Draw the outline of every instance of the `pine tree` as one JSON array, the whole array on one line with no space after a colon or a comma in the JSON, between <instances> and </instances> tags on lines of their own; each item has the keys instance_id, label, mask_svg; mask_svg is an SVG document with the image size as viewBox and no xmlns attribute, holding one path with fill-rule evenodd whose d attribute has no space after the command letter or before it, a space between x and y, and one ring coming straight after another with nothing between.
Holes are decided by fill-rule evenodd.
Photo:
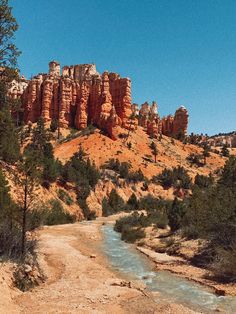
<instances>
[{"instance_id":1,"label":"pine tree","mask_svg":"<svg viewBox=\"0 0 236 314\"><path fill-rule=\"evenodd\" d=\"M12 9L13 8L9 7L8 0L1 0L0 3L0 66L4 68L7 67L12 67L16 66L17 58L18 57L20 53L18 49L16 47L13 42L14 37L14 33L17 31L18 27L16 20L12 15ZM4 73L4 69L0 69L0 75Z\"/></svg>"},{"instance_id":2,"label":"pine tree","mask_svg":"<svg viewBox=\"0 0 236 314\"><path fill-rule=\"evenodd\" d=\"M8 183L8 181L6 180L4 175L1 169L0 170L0 221L1 223L4 221L11 219L11 218L9 214L11 207L12 203L10 195L10 189Z\"/></svg>"},{"instance_id":3,"label":"pine tree","mask_svg":"<svg viewBox=\"0 0 236 314\"><path fill-rule=\"evenodd\" d=\"M150 146L151 150L152 148L152 153L153 153L155 160L154 158L156 164L156 158L158 154L158 151L157 146L153 141Z\"/></svg>"},{"instance_id":4,"label":"pine tree","mask_svg":"<svg viewBox=\"0 0 236 314\"><path fill-rule=\"evenodd\" d=\"M204 160L204 165L206 165L206 158L210 156L210 148L208 144L206 142L203 147L203 154L202 152Z\"/></svg>"},{"instance_id":5,"label":"pine tree","mask_svg":"<svg viewBox=\"0 0 236 314\"><path fill-rule=\"evenodd\" d=\"M10 112L7 108L5 108L0 111L0 158L6 162L13 163L17 161L19 157L20 153L20 148L18 140L18 135L14 125L12 119Z\"/></svg>"},{"instance_id":6,"label":"pine tree","mask_svg":"<svg viewBox=\"0 0 236 314\"><path fill-rule=\"evenodd\" d=\"M229 157L230 154L228 148L226 144L225 143L222 147L221 152L222 156L227 157Z\"/></svg>"},{"instance_id":7,"label":"pine tree","mask_svg":"<svg viewBox=\"0 0 236 314\"><path fill-rule=\"evenodd\" d=\"M127 203L130 207L131 210L138 210L139 208L139 202L135 194L133 192L132 194L128 200Z\"/></svg>"},{"instance_id":8,"label":"pine tree","mask_svg":"<svg viewBox=\"0 0 236 314\"><path fill-rule=\"evenodd\" d=\"M23 256L26 252L26 248L25 246L26 242L26 238L27 214L30 209L33 205L36 198L35 191L41 175L41 170L38 163L37 156L37 152L33 150L25 150L24 154L18 162L18 172L15 176L15 183L17 187L16 194L17 204L19 205L21 212L21 216L22 216L20 225L21 225L22 232L21 251Z\"/></svg>"}]
</instances>

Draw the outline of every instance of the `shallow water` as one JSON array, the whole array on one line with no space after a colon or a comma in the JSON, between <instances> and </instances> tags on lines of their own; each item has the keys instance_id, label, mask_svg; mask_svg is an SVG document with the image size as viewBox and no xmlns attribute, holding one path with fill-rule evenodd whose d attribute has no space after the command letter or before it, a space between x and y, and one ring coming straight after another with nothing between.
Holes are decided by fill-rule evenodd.
<instances>
[{"instance_id":1,"label":"shallow water","mask_svg":"<svg viewBox=\"0 0 236 314\"><path fill-rule=\"evenodd\" d=\"M131 245L124 242L120 239L120 234L114 231L112 225L102 226L103 238L102 248L113 268L131 279L135 279L142 280L146 285L149 290L161 293L162 299L166 299L171 302L180 303L193 309L207 313L219 310L224 313L236 313L236 297L229 297L217 296L206 288L200 285L177 276L167 271L154 271L152 264L149 259L140 253Z\"/></svg>"}]
</instances>

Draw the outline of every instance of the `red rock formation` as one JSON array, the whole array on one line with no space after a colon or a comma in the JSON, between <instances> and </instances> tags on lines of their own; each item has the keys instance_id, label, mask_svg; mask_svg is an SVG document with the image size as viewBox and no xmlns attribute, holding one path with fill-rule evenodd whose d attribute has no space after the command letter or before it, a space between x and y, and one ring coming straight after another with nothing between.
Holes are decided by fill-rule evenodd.
<instances>
[{"instance_id":1,"label":"red rock formation","mask_svg":"<svg viewBox=\"0 0 236 314\"><path fill-rule=\"evenodd\" d=\"M60 126L64 127L68 127L71 120L70 117L70 108L72 100L72 82L70 78L62 78L60 81L60 90L59 117L59 122Z\"/></svg>"},{"instance_id":2,"label":"red rock formation","mask_svg":"<svg viewBox=\"0 0 236 314\"><path fill-rule=\"evenodd\" d=\"M80 97L79 101L77 105L75 121L75 125L77 129L83 129L87 127L88 116L87 112L88 108L88 102L90 87L88 83L87 82L83 82L81 88Z\"/></svg>"},{"instance_id":3,"label":"red rock formation","mask_svg":"<svg viewBox=\"0 0 236 314\"><path fill-rule=\"evenodd\" d=\"M71 66L65 66L62 70L62 75L60 75L60 64L55 61L49 62L49 74L39 74L29 81L22 79L20 83L14 83L9 90L9 95L13 98L21 97L24 111L24 118L25 122L36 122L41 116L47 121L54 119L58 119L60 126L64 127L73 126L79 129L84 129L91 123L108 132L109 136L114 139L118 137L118 130L122 127L132 131L136 128L138 123L147 130L147 133L153 137L157 137L160 134L177 137L181 134L186 134L188 122L188 112L184 107L180 107L176 112L174 117L170 115L160 120L157 110L157 105L154 101L150 107L147 102L143 104L139 111L137 105L131 105L131 82L129 78L122 78L116 73L109 73L106 71L101 75L97 72L95 64L86 64ZM140 115L137 121L137 115Z\"/></svg>"},{"instance_id":4,"label":"red rock formation","mask_svg":"<svg viewBox=\"0 0 236 314\"><path fill-rule=\"evenodd\" d=\"M104 129L106 128L106 122L111 113L112 105L112 97L110 93L109 77L108 72L104 72L102 78L102 87L101 100L101 104L99 118L97 122L100 127Z\"/></svg>"},{"instance_id":5,"label":"red rock formation","mask_svg":"<svg viewBox=\"0 0 236 314\"><path fill-rule=\"evenodd\" d=\"M167 117L162 118L162 134L169 136L172 136L173 132L173 123L174 119L172 115L168 115Z\"/></svg>"},{"instance_id":6,"label":"red rock formation","mask_svg":"<svg viewBox=\"0 0 236 314\"><path fill-rule=\"evenodd\" d=\"M180 136L184 136L187 134L188 120L188 113L187 109L183 106L180 107L180 108L176 110L173 123L173 129L172 136L176 137L177 138Z\"/></svg>"},{"instance_id":7,"label":"red rock formation","mask_svg":"<svg viewBox=\"0 0 236 314\"><path fill-rule=\"evenodd\" d=\"M157 111L157 106L156 102L152 102L151 107L146 101L141 107L139 111L139 124L146 129L148 134L153 137L157 137L159 133L162 134L173 137L178 138L183 135L186 135L187 131L188 121L188 113L186 108L182 106L176 112L174 117L170 115L163 117L161 121ZM134 105L133 109L134 111L136 107Z\"/></svg>"},{"instance_id":8,"label":"red rock formation","mask_svg":"<svg viewBox=\"0 0 236 314\"><path fill-rule=\"evenodd\" d=\"M121 118L119 118L117 114L114 106L113 106L110 112L110 114L106 122L106 129L110 138L114 140L116 140L118 138L119 132L119 127L121 124Z\"/></svg>"},{"instance_id":9,"label":"red rock formation","mask_svg":"<svg viewBox=\"0 0 236 314\"><path fill-rule=\"evenodd\" d=\"M43 81L42 88L42 107L41 116L45 121L49 121L50 120L53 113L53 103L52 105L53 97L53 79L49 77L48 77Z\"/></svg>"},{"instance_id":10,"label":"red rock formation","mask_svg":"<svg viewBox=\"0 0 236 314\"><path fill-rule=\"evenodd\" d=\"M114 124L128 128L133 128L136 122L129 119L132 113L131 108L131 83L129 78L120 78L119 74L104 72L102 76L97 72L94 64L87 64L63 67L61 76L60 74L60 64L53 60L49 65L49 74L42 74L35 77L31 80L21 94L24 111L24 118L25 122L36 122L41 115L47 122L53 119L58 119L61 127L74 126L79 129L86 128L88 124L93 123L105 130L109 129L109 134L111 134L111 125L114 130Z\"/></svg>"}]
</instances>

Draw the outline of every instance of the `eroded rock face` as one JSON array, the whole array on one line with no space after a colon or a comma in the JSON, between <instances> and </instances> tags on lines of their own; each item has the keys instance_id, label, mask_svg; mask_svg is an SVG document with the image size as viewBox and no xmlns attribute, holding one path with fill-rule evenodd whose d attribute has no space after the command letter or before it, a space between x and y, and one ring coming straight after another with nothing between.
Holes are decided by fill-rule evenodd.
<instances>
[{"instance_id":1,"label":"eroded rock face","mask_svg":"<svg viewBox=\"0 0 236 314\"><path fill-rule=\"evenodd\" d=\"M176 138L182 138L186 135L187 131L188 123L188 112L186 108L182 106L178 109L176 111L174 116L170 115L161 119L158 114L157 106L156 102L152 102L151 106L146 102L141 105L141 109L139 111L139 125L145 128L147 132L150 136L155 138L159 135L164 134L164 135ZM133 106L132 109L135 110L136 106Z\"/></svg>"},{"instance_id":2,"label":"eroded rock face","mask_svg":"<svg viewBox=\"0 0 236 314\"><path fill-rule=\"evenodd\" d=\"M187 109L183 106L180 107L180 108L176 110L173 123L173 134L176 138L177 137L188 134L187 133L188 121L188 117L189 117Z\"/></svg>"},{"instance_id":3,"label":"eroded rock face","mask_svg":"<svg viewBox=\"0 0 236 314\"><path fill-rule=\"evenodd\" d=\"M127 78L120 78L119 74L105 72L101 75L97 72L95 64L86 64L71 66L65 66L62 70L62 75L60 75L60 64L55 61L49 62L49 74L41 74L36 76L31 80L27 84L20 92L16 91L17 97L22 97L22 103L24 110L24 119L26 123L31 122L35 122L42 116L46 122L57 118L61 127L75 126L78 129L86 128L91 122L107 132L112 138L116 138L112 129L118 126L129 128L136 123L129 119L132 113L131 106L131 81Z\"/></svg>"},{"instance_id":4,"label":"eroded rock face","mask_svg":"<svg viewBox=\"0 0 236 314\"><path fill-rule=\"evenodd\" d=\"M101 75L97 72L95 64L85 64L70 66L64 66L61 75L60 70L60 65L56 60L49 63L49 74L39 74L28 81L23 76L20 82L13 81L9 90L9 94L13 99L21 98L24 111L24 123L35 122L41 117L46 121L57 119L61 127L74 127L78 129L84 129L90 124L94 124L106 132L113 139L117 138L121 129L135 130L138 124L144 128L151 137L157 137L161 134L178 138L181 135L185 135L187 131L188 121L188 113L186 108L182 106L176 111L174 116L170 115L161 119L158 114L158 108L157 103L153 101L150 106L146 101L139 109L137 104L131 105L131 80L128 78L121 78L119 74L106 71Z\"/></svg>"}]
</instances>

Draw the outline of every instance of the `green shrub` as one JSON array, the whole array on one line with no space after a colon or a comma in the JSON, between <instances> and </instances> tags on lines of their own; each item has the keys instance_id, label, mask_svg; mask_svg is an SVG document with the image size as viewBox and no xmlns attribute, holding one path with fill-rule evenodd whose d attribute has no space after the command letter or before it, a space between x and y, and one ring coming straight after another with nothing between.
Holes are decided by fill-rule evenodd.
<instances>
[{"instance_id":1,"label":"green shrub","mask_svg":"<svg viewBox=\"0 0 236 314\"><path fill-rule=\"evenodd\" d=\"M130 226L134 227L141 226L140 219L141 215L140 215L136 212L133 213L133 214L126 216L119 218L121 219L116 220L115 227L114 225L114 230L118 232L122 232L124 226Z\"/></svg>"},{"instance_id":2,"label":"green shrub","mask_svg":"<svg viewBox=\"0 0 236 314\"><path fill-rule=\"evenodd\" d=\"M55 132L57 130L58 126L58 119L52 119L51 123L50 124L50 130L51 132Z\"/></svg>"},{"instance_id":3,"label":"green shrub","mask_svg":"<svg viewBox=\"0 0 236 314\"><path fill-rule=\"evenodd\" d=\"M108 197L109 198L104 198L102 202L102 211L104 216L106 216L117 213L121 211L124 211L126 208L124 200L122 199L116 191L115 189L112 189Z\"/></svg>"},{"instance_id":4,"label":"green shrub","mask_svg":"<svg viewBox=\"0 0 236 314\"><path fill-rule=\"evenodd\" d=\"M212 176L211 175L207 176L197 174L195 177L194 184L200 188L207 188L211 186L214 182L214 180Z\"/></svg>"},{"instance_id":5,"label":"green shrub","mask_svg":"<svg viewBox=\"0 0 236 314\"><path fill-rule=\"evenodd\" d=\"M187 157L187 159L189 162L189 163L197 165L198 167L203 166L202 159L202 155L193 153L189 153L191 154Z\"/></svg>"},{"instance_id":6,"label":"green shrub","mask_svg":"<svg viewBox=\"0 0 236 314\"><path fill-rule=\"evenodd\" d=\"M133 243L138 240L146 237L145 231L140 228L136 229L131 229L127 227L126 229L126 227L122 230L121 239L127 241L125 242Z\"/></svg>"},{"instance_id":7,"label":"green shrub","mask_svg":"<svg viewBox=\"0 0 236 314\"><path fill-rule=\"evenodd\" d=\"M182 225L182 221L186 211L185 205L183 201L179 201L176 197L169 208L168 213L168 215L169 225L172 231L175 231L179 229Z\"/></svg>"},{"instance_id":8,"label":"green shrub","mask_svg":"<svg viewBox=\"0 0 236 314\"><path fill-rule=\"evenodd\" d=\"M139 208L139 202L135 194L133 192L132 194L129 199L128 198L127 204L130 210L138 210Z\"/></svg>"},{"instance_id":9,"label":"green shrub","mask_svg":"<svg viewBox=\"0 0 236 314\"><path fill-rule=\"evenodd\" d=\"M229 157L230 153L226 144L225 143L222 147L221 151L221 155L225 157Z\"/></svg>"},{"instance_id":10,"label":"green shrub","mask_svg":"<svg viewBox=\"0 0 236 314\"><path fill-rule=\"evenodd\" d=\"M130 172L128 173L127 177L126 177L129 182L131 182L135 183L144 181L146 179L142 171L141 170L140 168L138 171Z\"/></svg>"},{"instance_id":11,"label":"green shrub","mask_svg":"<svg viewBox=\"0 0 236 314\"><path fill-rule=\"evenodd\" d=\"M165 229L167 227L169 220L168 222L168 217L166 213L158 213L157 217L155 217L156 221L156 227L161 229Z\"/></svg>"},{"instance_id":12,"label":"green shrub","mask_svg":"<svg viewBox=\"0 0 236 314\"><path fill-rule=\"evenodd\" d=\"M155 183L159 183L165 188L169 188L172 186L176 188L179 188L190 189L192 185L191 180L186 170L182 167L178 166L172 170L168 169L165 168L162 172L162 173L157 176L154 176L152 180Z\"/></svg>"},{"instance_id":13,"label":"green shrub","mask_svg":"<svg viewBox=\"0 0 236 314\"><path fill-rule=\"evenodd\" d=\"M236 267L235 269L236 261L236 245L235 245L230 249L232 250L227 250L223 248L219 248L216 250L216 254L212 263L211 266L214 273L217 278L224 282L236 282Z\"/></svg>"},{"instance_id":14,"label":"green shrub","mask_svg":"<svg viewBox=\"0 0 236 314\"><path fill-rule=\"evenodd\" d=\"M62 206L60 201L56 200L53 200L49 201L49 208L45 210L46 214L45 213L44 224L47 225L54 225L71 223L75 222L75 218L74 216L70 214L65 212Z\"/></svg>"},{"instance_id":15,"label":"green shrub","mask_svg":"<svg viewBox=\"0 0 236 314\"><path fill-rule=\"evenodd\" d=\"M65 204L69 205L69 206L73 204L73 200L67 192L62 189L59 189L57 192L57 194L60 200L62 200Z\"/></svg>"}]
</instances>

